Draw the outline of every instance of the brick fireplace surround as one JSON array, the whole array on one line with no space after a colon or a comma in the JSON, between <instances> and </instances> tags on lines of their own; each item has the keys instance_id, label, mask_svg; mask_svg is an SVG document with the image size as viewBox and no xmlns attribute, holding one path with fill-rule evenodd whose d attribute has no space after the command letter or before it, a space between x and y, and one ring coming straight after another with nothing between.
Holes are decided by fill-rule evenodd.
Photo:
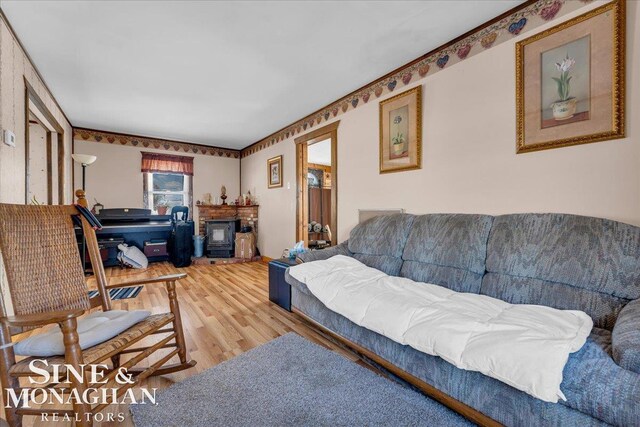
<instances>
[{"instance_id":1,"label":"brick fireplace surround","mask_svg":"<svg viewBox=\"0 0 640 427\"><path fill-rule=\"evenodd\" d=\"M213 219L236 218L241 220L241 226L249 225L252 226L254 234L256 235L256 243L258 236L258 205L246 206L222 205L197 205L199 216L199 234L204 237L206 230L205 221Z\"/></svg>"}]
</instances>

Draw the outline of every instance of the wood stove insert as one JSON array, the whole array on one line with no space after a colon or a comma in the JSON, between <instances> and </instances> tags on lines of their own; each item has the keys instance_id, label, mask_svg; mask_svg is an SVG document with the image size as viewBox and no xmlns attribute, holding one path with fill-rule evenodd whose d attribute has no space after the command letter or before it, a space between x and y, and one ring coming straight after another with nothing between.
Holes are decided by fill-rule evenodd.
<instances>
[{"instance_id":1,"label":"wood stove insert","mask_svg":"<svg viewBox=\"0 0 640 427\"><path fill-rule=\"evenodd\" d=\"M205 220L206 233L205 243L207 256L213 258L230 258L234 256L235 248L235 233L240 230L240 219L232 218L224 218L220 219Z\"/></svg>"}]
</instances>

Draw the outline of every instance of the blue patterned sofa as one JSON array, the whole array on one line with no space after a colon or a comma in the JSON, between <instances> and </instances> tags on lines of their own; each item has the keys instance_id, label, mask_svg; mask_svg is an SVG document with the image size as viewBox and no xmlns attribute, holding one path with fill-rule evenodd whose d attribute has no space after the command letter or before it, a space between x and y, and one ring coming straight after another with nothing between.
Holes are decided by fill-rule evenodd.
<instances>
[{"instance_id":1,"label":"blue patterned sofa","mask_svg":"<svg viewBox=\"0 0 640 427\"><path fill-rule=\"evenodd\" d=\"M352 256L365 264L390 274L439 285L458 291L484 294L513 303L540 304L558 308L583 310L593 318L594 328L582 350L572 354L564 370L561 388L568 401L555 404L543 402L496 380L476 372L461 370L443 360L399 344L357 325L328 309L310 293L306 286L287 274L286 279L292 286L292 305L295 310L328 330L496 421L508 426L590 426L601 425L640 426L640 228L610 220L562 214L518 214L498 216L455 214L408 215L408 213L374 218L352 229L349 240L331 249L309 252L300 256L302 262L325 259L337 254Z\"/></svg>"}]
</instances>

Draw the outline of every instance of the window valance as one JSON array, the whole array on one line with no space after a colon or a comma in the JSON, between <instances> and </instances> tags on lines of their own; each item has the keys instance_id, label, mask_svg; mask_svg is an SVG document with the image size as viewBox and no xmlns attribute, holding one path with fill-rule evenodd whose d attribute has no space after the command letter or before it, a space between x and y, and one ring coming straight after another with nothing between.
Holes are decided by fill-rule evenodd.
<instances>
[{"instance_id":1,"label":"window valance","mask_svg":"<svg viewBox=\"0 0 640 427\"><path fill-rule=\"evenodd\" d=\"M193 157L163 154L146 152L142 152L142 159L141 172L148 172L173 173L178 173L190 176L193 176Z\"/></svg>"}]
</instances>

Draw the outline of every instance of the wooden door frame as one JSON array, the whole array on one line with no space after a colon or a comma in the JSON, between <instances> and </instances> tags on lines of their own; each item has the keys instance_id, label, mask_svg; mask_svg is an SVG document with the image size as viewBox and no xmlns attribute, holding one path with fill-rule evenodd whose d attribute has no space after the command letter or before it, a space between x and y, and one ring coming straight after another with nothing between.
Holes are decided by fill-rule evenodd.
<instances>
[{"instance_id":1,"label":"wooden door frame","mask_svg":"<svg viewBox=\"0 0 640 427\"><path fill-rule=\"evenodd\" d=\"M25 88L25 204L29 204L28 196L29 192L30 177L29 156L29 124L31 109L30 104L33 104L37 111L47 120L47 124L42 123L42 125L47 131L46 138L47 160L47 204L53 204L53 190L52 169L53 159L51 151L52 143L52 133L55 132L57 136L57 142L58 186L57 190L58 196L58 204L64 204L65 164L64 129L58 122L26 78L24 78Z\"/></svg>"},{"instance_id":2,"label":"wooden door frame","mask_svg":"<svg viewBox=\"0 0 640 427\"><path fill-rule=\"evenodd\" d=\"M308 247L308 209L304 208L308 205L308 184L307 179L308 161L307 156L308 150L308 146L329 138L331 139L331 164L332 168L331 191L331 214L330 223L332 236L331 243L334 247L337 243L337 229L338 225L337 214L338 192L337 181L338 183L338 159L337 152L338 134L337 130L340 122L340 119L330 124L314 130L306 134L294 139L296 147L296 241L304 241L305 247Z\"/></svg>"}]
</instances>

